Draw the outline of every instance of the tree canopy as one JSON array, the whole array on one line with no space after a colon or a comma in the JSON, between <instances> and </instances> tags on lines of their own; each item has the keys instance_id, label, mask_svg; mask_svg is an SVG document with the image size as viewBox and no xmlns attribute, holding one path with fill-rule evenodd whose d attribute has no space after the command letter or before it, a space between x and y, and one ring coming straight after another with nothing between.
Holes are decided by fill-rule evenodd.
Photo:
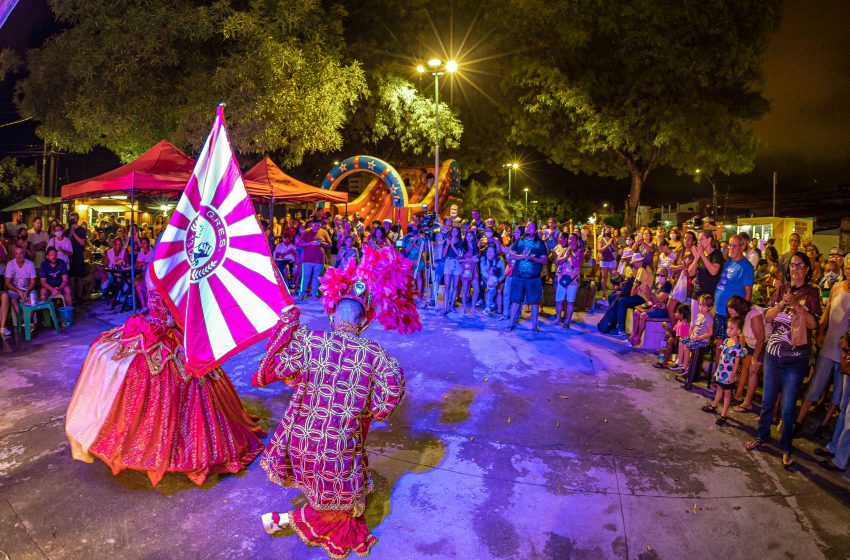
<instances>
[{"instance_id":1,"label":"tree canopy","mask_svg":"<svg viewBox=\"0 0 850 560\"><path fill-rule=\"evenodd\" d=\"M433 78L415 72L415 65L433 56L458 59L461 72L441 79L440 132L444 157L459 158L465 171L488 170L493 176L517 153L529 148L573 172L632 178L627 223L632 222L644 183L653 169L664 165L684 173L739 173L751 170L757 142L750 126L767 111L760 57L780 19L780 0L564 0L455 0L449 4L419 0L340 0L340 5L310 0L89 0L49 0L62 29L26 57L16 101L23 115L39 122L38 135L61 149L80 152L101 144L128 160L164 137L189 151L203 142L215 103L225 100L232 136L241 153L276 154L276 160L291 168L305 159L320 166L319 154L366 151L391 160L417 164L433 151L434 123ZM0 72L14 72L17 61L6 53L0 56Z\"/></svg>"},{"instance_id":2,"label":"tree canopy","mask_svg":"<svg viewBox=\"0 0 850 560\"><path fill-rule=\"evenodd\" d=\"M662 164L692 175L698 167L709 172L738 173L751 171L757 143L750 125L770 109L762 94L763 78L760 57L780 19L780 1L715 0L678 2L650 0L635 0L627 3L611 0L572 0L568 2L527 1L506 3L497 18L504 30L526 38L524 50L512 59L503 87L510 99L512 136L520 142L534 147L569 170L615 177L631 176L631 190L626 222L632 226L642 187L652 169Z\"/></svg>"}]
</instances>

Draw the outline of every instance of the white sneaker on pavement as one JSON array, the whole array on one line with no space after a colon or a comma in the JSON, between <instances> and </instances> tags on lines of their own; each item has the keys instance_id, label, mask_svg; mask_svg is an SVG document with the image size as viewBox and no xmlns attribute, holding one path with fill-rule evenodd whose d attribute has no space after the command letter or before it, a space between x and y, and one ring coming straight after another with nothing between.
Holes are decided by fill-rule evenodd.
<instances>
[{"instance_id":1,"label":"white sneaker on pavement","mask_svg":"<svg viewBox=\"0 0 850 560\"><path fill-rule=\"evenodd\" d=\"M261 519L264 529L270 536L283 530L289 523L289 514L287 513L269 512L271 513L262 514Z\"/></svg>"},{"instance_id":2,"label":"white sneaker on pavement","mask_svg":"<svg viewBox=\"0 0 850 560\"><path fill-rule=\"evenodd\" d=\"M0 329L0 335L5 336L3 337L9 336L12 334L10 330L9 329L4 327L1 331Z\"/></svg>"}]
</instances>

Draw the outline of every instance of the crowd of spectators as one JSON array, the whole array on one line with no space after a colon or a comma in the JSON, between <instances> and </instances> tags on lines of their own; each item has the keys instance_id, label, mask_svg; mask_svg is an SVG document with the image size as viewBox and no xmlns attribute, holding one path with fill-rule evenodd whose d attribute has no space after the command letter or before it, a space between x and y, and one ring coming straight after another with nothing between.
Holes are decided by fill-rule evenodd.
<instances>
[{"instance_id":1,"label":"crowd of spectators","mask_svg":"<svg viewBox=\"0 0 850 560\"><path fill-rule=\"evenodd\" d=\"M30 226L24 222L22 212L14 211L7 222L0 222L0 336L10 336L10 317L18 315L20 301L56 300L59 304L70 307L90 301L93 294L98 293L113 304L127 302L131 285L130 276L135 274L139 307L143 307L146 297L142 276L146 266L152 256L151 241L159 235L164 227L163 216L158 216L153 225L131 226L113 214L91 227L74 212L68 215L67 224L51 218L46 228L44 217L34 217ZM136 267L131 270L131 259Z\"/></svg>"},{"instance_id":2,"label":"crowd of spectators","mask_svg":"<svg viewBox=\"0 0 850 560\"><path fill-rule=\"evenodd\" d=\"M599 330L624 338L624 345L638 348L649 323L661 321L665 332L656 367L682 375L701 367L704 356L714 368L715 398L702 409L718 416L715 423L726 426L730 413L753 413L760 380L763 386L757 437L746 444L752 451L768 441L771 425L778 422L783 464L792 464L792 442L815 404L827 400L812 437L822 439L838 413L832 440L819 450L824 468L844 470L850 460L850 417L846 416L850 386L841 366L850 326L850 258L834 247L827 255L794 232L788 240L789 250L779 254L775 241L750 239L745 232L724 236L708 218L696 226L642 228L634 232L602 225L576 227L550 219L540 227L533 221L517 226L473 213L467 220L453 215L440 222L427 213L404 225L386 219L366 224L356 215L349 217L318 211L303 221L287 215L270 223L257 216L271 240L273 258L290 290L300 299L319 298L319 280L327 267L345 267L360 260L363 247L394 247L411 261L421 307L429 307L444 316L454 313L504 320L503 330L512 331L528 312L532 334L540 333L540 305L555 309L548 322L568 334L577 308L591 310L598 304L608 308ZM5 282L2 292L2 334L7 335L7 313L35 289L41 298L62 297L66 305L89 299L97 288L110 301L127 296L128 274L141 275L152 255L152 243L164 228L161 217L150 227L135 228L113 218L90 228L72 212L66 226L53 219L46 229L38 218L29 229L15 212L8 223L0 223L0 269ZM139 301L145 302L144 282L139 281ZM131 254L137 269L121 274L130 266Z\"/></svg>"}]
</instances>

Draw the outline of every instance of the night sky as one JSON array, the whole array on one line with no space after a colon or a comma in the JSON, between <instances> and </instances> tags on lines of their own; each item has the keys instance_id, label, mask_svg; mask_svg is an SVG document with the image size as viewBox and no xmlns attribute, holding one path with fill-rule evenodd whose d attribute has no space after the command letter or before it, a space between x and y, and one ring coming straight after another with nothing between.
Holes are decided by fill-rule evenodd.
<instances>
[{"instance_id":1,"label":"night sky","mask_svg":"<svg viewBox=\"0 0 850 560\"><path fill-rule=\"evenodd\" d=\"M783 22L772 40L765 58L767 79L766 94L772 105L771 111L755 127L763 144L753 173L743 176L714 178L720 192L770 194L772 171L778 171L780 191L833 188L840 183L850 183L850 27L850 0L823 0L816 2L789 0L785 3ZM592 192L594 200L600 197L619 205L627 192L627 182L574 176L546 164L540 157L529 154L532 163L526 168L526 177L517 178L535 189L561 191L565 188L580 196ZM0 33L0 45L13 47L20 52L38 45L52 22L45 0L21 0ZM657 204L686 199L693 194L710 194L708 183L695 186L690 178L678 176L670 170L658 169L650 176L642 198L644 202ZM31 124L0 128L0 155L18 155L39 142ZM89 158L65 158L74 165L67 175L73 181L104 170L115 160L99 154ZM8 78L0 87L0 124L18 119L11 101L11 84Z\"/></svg>"}]
</instances>

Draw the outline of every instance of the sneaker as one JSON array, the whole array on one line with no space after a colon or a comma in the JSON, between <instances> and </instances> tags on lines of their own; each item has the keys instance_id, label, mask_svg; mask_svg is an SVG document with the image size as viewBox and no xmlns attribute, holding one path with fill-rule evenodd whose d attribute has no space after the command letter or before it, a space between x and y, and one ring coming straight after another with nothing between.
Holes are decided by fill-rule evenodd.
<instances>
[{"instance_id":1,"label":"sneaker","mask_svg":"<svg viewBox=\"0 0 850 560\"><path fill-rule=\"evenodd\" d=\"M0 329L0 335L5 336L3 337L11 336L12 333L11 332L9 329L4 327L1 331Z\"/></svg>"},{"instance_id":2,"label":"sneaker","mask_svg":"<svg viewBox=\"0 0 850 560\"><path fill-rule=\"evenodd\" d=\"M630 348L634 348L634 344L631 338L627 338L625 342L625 345Z\"/></svg>"},{"instance_id":3,"label":"sneaker","mask_svg":"<svg viewBox=\"0 0 850 560\"><path fill-rule=\"evenodd\" d=\"M261 519L263 527L267 534L272 535L281 531L289 524L289 514L287 513L269 512L271 513L262 514Z\"/></svg>"},{"instance_id":4,"label":"sneaker","mask_svg":"<svg viewBox=\"0 0 850 560\"><path fill-rule=\"evenodd\" d=\"M617 329L613 334L616 336L625 336L627 335L626 331L621 329Z\"/></svg>"},{"instance_id":5,"label":"sneaker","mask_svg":"<svg viewBox=\"0 0 850 560\"><path fill-rule=\"evenodd\" d=\"M715 422L716 425L719 426L724 426L727 422L727 418L724 416L720 416Z\"/></svg>"}]
</instances>

